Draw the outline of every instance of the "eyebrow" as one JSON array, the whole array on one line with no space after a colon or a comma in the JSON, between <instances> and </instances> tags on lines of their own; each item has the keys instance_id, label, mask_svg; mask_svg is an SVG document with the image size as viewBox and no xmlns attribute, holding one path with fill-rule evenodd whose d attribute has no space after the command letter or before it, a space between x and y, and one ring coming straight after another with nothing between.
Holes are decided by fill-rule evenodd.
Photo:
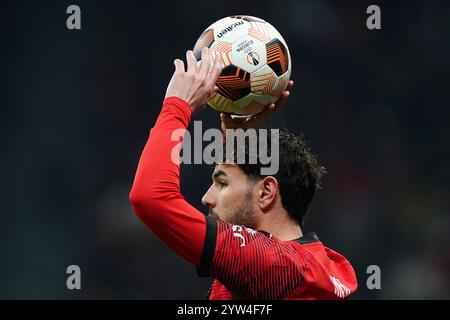
<instances>
[{"instance_id":1,"label":"eyebrow","mask_svg":"<svg viewBox=\"0 0 450 320\"><path fill-rule=\"evenodd\" d=\"M227 175L224 171L220 170L219 170L215 172L214 172L212 177L213 179L217 179L218 177L222 175L226 177L227 177Z\"/></svg>"}]
</instances>

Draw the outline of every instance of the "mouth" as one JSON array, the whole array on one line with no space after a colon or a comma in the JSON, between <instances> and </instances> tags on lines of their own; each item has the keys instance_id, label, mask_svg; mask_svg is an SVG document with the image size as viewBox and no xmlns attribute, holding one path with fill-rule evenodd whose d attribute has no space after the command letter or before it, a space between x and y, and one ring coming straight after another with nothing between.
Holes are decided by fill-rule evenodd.
<instances>
[{"instance_id":1,"label":"mouth","mask_svg":"<svg viewBox=\"0 0 450 320\"><path fill-rule=\"evenodd\" d=\"M207 215L216 219L219 219L219 217L215 212L214 213L212 209L209 209L209 214Z\"/></svg>"}]
</instances>

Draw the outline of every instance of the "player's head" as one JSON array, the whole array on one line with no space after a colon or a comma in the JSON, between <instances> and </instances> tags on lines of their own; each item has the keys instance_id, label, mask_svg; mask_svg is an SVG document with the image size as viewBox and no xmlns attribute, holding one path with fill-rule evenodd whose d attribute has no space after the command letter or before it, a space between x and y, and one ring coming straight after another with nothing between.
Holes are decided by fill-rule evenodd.
<instances>
[{"instance_id":1,"label":"player's head","mask_svg":"<svg viewBox=\"0 0 450 320\"><path fill-rule=\"evenodd\" d=\"M277 212L284 212L297 224L302 225L304 217L315 193L320 185L321 178L326 170L318 164L316 157L312 154L303 137L293 134L282 128L279 132L279 169L275 175L261 175L261 168L267 166L260 163L254 164L247 163L243 164L229 157L222 163L216 165L212 176L213 180L212 184L202 199L203 204L209 206L211 216L233 224L244 225L253 228L257 228L260 221L265 215ZM249 144L245 143L245 150L246 158L248 160ZM269 134L266 139L270 149L271 140ZM261 139L261 136L257 135L257 139Z\"/></svg>"}]
</instances>

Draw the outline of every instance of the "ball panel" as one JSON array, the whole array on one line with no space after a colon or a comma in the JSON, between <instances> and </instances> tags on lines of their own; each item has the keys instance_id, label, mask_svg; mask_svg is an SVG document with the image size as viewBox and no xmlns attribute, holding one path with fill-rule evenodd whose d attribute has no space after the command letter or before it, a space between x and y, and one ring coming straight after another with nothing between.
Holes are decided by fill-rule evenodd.
<instances>
[{"instance_id":1,"label":"ball panel","mask_svg":"<svg viewBox=\"0 0 450 320\"><path fill-rule=\"evenodd\" d=\"M244 70L238 67L233 65L229 65L223 69L216 83L218 89L218 93L223 96L232 101L238 100L249 94L251 90L250 83L250 74Z\"/></svg>"},{"instance_id":2,"label":"ball panel","mask_svg":"<svg viewBox=\"0 0 450 320\"><path fill-rule=\"evenodd\" d=\"M250 94L235 102L236 109L234 113L236 114L243 115L248 115L255 114L261 111L265 106L266 105L254 99L258 95L252 94Z\"/></svg>"},{"instance_id":3,"label":"ball panel","mask_svg":"<svg viewBox=\"0 0 450 320\"><path fill-rule=\"evenodd\" d=\"M286 90L290 77L290 72L286 72L286 73L279 77L278 78L270 93L270 95L274 97L279 98L284 91Z\"/></svg>"},{"instance_id":4,"label":"ball panel","mask_svg":"<svg viewBox=\"0 0 450 320\"><path fill-rule=\"evenodd\" d=\"M278 39L283 43L286 48L288 48L287 44L285 40L281 34L278 31L275 27L268 22L266 22L266 27L269 33L271 39Z\"/></svg>"},{"instance_id":5,"label":"ball panel","mask_svg":"<svg viewBox=\"0 0 450 320\"><path fill-rule=\"evenodd\" d=\"M251 36L247 35L232 44L232 48L231 57L232 63L238 67L248 72L253 72L257 70L266 64L266 48L263 42Z\"/></svg>"},{"instance_id":6,"label":"ball panel","mask_svg":"<svg viewBox=\"0 0 450 320\"><path fill-rule=\"evenodd\" d=\"M280 76L286 72L289 68L289 58L288 54L287 49L282 42L278 39L274 39L266 44L267 52L267 63L270 67L276 74L278 76Z\"/></svg>"},{"instance_id":7,"label":"ball panel","mask_svg":"<svg viewBox=\"0 0 450 320\"><path fill-rule=\"evenodd\" d=\"M206 29L201 35L194 46L193 51L194 55L198 62L201 58L201 52L204 47L211 47L214 41L214 33L213 29Z\"/></svg>"},{"instance_id":8,"label":"ball panel","mask_svg":"<svg viewBox=\"0 0 450 320\"><path fill-rule=\"evenodd\" d=\"M265 23L265 21L264 20L253 16L243 15L238 15L234 16L231 16L231 18L241 19L246 21L249 22L258 22Z\"/></svg>"},{"instance_id":9,"label":"ball panel","mask_svg":"<svg viewBox=\"0 0 450 320\"><path fill-rule=\"evenodd\" d=\"M241 19L237 19L229 17L227 17L218 21L211 25L208 29L211 28L214 30L214 40L219 41L227 42L231 43L248 34L249 24L248 22Z\"/></svg>"},{"instance_id":10,"label":"ball panel","mask_svg":"<svg viewBox=\"0 0 450 320\"><path fill-rule=\"evenodd\" d=\"M230 113L234 111L234 106L233 102L216 92L212 95L212 96L208 103L212 108L218 111L223 112L228 112Z\"/></svg>"},{"instance_id":11,"label":"ball panel","mask_svg":"<svg viewBox=\"0 0 450 320\"><path fill-rule=\"evenodd\" d=\"M248 32L249 35L261 41L269 41L271 38L269 32L265 23L257 22L249 22L250 26Z\"/></svg>"},{"instance_id":12,"label":"ball panel","mask_svg":"<svg viewBox=\"0 0 450 320\"><path fill-rule=\"evenodd\" d=\"M264 109L265 107L265 105L260 103L255 100L252 100L247 106L242 109L243 114L248 115L252 115L258 113Z\"/></svg>"},{"instance_id":13,"label":"ball panel","mask_svg":"<svg viewBox=\"0 0 450 320\"><path fill-rule=\"evenodd\" d=\"M283 36L279 33L277 29L270 24L271 23L266 22L266 28L268 29L271 39L279 39L283 44L287 51L288 59L288 68L290 71L292 67L291 64L291 58L289 49L287 44Z\"/></svg>"},{"instance_id":14,"label":"ball panel","mask_svg":"<svg viewBox=\"0 0 450 320\"><path fill-rule=\"evenodd\" d=\"M256 101L262 104L267 105L268 105L277 101L278 99L278 97L276 97L269 95L254 95Z\"/></svg>"},{"instance_id":15,"label":"ball panel","mask_svg":"<svg viewBox=\"0 0 450 320\"><path fill-rule=\"evenodd\" d=\"M230 43L221 41L215 41L212 45L210 49L213 51L212 54L213 57L215 52L219 52L220 53L222 68L232 64L231 55L232 50L232 46Z\"/></svg>"},{"instance_id":16,"label":"ball panel","mask_svg":"<svg viewBox=\"0 0 450 320\"><path fill-rule=\"evenodd\" d=\"M250 94L237 101L234 102L235 108L234 114L245 115L249 115L257 113L263 110L269 104L274 102L278 99L269 95L264 95L254 94L250 93Z\"/></svg>"},{"instance_id":17,"label":"ball panel","mask_svg":"<svg viewBox=\"0 0 450 320\"><path fill-rule=\"evenodd\" d=\"M251 74L250 77L251 89L251 93L255 94L264 95L270 94L276 82L277 78L275 74L271 68L267 64Z\"/></svg>"}]
</instances>

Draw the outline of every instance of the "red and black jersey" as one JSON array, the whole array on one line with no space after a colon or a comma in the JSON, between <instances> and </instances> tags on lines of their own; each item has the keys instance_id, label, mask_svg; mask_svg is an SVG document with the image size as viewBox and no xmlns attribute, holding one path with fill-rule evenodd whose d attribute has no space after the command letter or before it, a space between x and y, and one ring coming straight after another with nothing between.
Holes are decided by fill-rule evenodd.
<instances>
[{"instance_id":1,"label":"red and black jersey","mask_svg":"<svg viewBox=\"0 0 450 320\"><path fill-rule=\"evenodd\" d=\"M348 261L341 255L324 246L320 241L315 233L311 232L298 239L291 241L280 241L268 233L230 224L207 217L207 231L203 256L200 265L197 270L200 276L213 276L215 279L208 295L208 299L328 299L345 298L355 291L357 286L354 270Z\"/></svg>"},{"instance_id":2,"label":"red and black jersey","mask_svg":"<svg viewBox=\"0 0 450 320\"><path fill-rule=\"evenodd\" d=\"M313 232L298 239L290 241L280 241L267 232L253 230L242 226L234 225L205 216L186 201L180 191L179 151L182 140L179 135L173 136L175 130L186 130L191 116L191 111L187 102L172 96L164 101L162 110L150 135L140 159L130 197L135 212L154 233L173 250L196 266L199 276L211 276L215 279L208 295L208 299L341 299L347 297L357 289L357 283L355 273L351 265L343 256L324 246Z\"/></svg>"}]
</instances>

